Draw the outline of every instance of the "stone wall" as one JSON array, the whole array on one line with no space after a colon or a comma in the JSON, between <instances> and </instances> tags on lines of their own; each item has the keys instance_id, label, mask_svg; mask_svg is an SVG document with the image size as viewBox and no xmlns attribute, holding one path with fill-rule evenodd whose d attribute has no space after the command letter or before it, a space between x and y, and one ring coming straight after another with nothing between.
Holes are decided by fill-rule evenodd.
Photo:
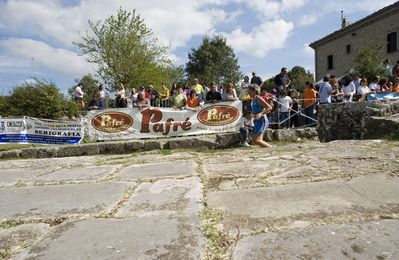
<instances>
[{"instance_id":1,"label":"stone wall","mask_svg":"<svg viewBox=\"0 0 399 260\"><path fill-rule=\"evenodd\" d=\"M399 126L396 114L399 114L399 101L377 101L373 102L365 102L341 103L325 105L321 105L319 108L319 125L317 129L320 142L327 142L335 140L362 139L370 139L392 137L398 136L399 130Z\"/></svg>"},{"instance_id":2,"label":"stone wall","mask_svg":"<svg viewBox=\"0 0 399 260\"><path fill-rule=\"evenodd\" d=\"M234 147L240 144L240 134L236 132L232 133L217 134L161 139L134 140L92 143L75 145L45 146L5 151L0 152L0 159L37 158L60 157L65 157L104 154L122 154L161 149L168 149L172 150L181 149L201 150L214 149L224 149ZM263 139L270 142L276 141L283 142L295 142L308 139L312 140L317 138L317 133L315 128L305 128L301 129L281 129L277 130L267 129Z\"/></svg>"}]
</instances>

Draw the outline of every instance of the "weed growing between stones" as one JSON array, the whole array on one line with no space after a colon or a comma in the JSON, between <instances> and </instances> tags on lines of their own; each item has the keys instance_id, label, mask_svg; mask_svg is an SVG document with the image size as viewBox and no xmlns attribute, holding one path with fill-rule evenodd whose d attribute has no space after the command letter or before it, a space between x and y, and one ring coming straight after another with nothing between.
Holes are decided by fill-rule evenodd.
<instances>
[{"instance_id":1,"label":"weed growing between stones","mask_svg":"<svg viewBox=\"0 0 399 260\"><path fill-rule=\"evenodd\" d=\"M162 149L157 151L159 152L157 153L164 155L171 155L172 154L172 150L168 149Z\"/></svg>"},{"instance_id":2,"label":"weed growing between stones","mask_svg":"<svg viewBox=\"0 0 399 260\"><path fill-rule=\"evenodd\" d=\"M201 217L202 221L201 226L201 230L207 240L207 249L204 255L204 259L230 259L231 255L230 247L233 243L233 239L228 236L224 231L220 223L223 218L223 212L219 210L214 209L210 209L205 207L201 213Z\"/></svg>"},{"instance_id":3,"label":"weed growing between stones","mask_svg":"<svg viewBox=\"0 0 399 260\"><path fill-rule=\"evenodd\" d=\"M0 249L0 259L7 259L11 257L11 253L9 249L7 248L5 249Z\"/></svg>"},{"instance_id":4,"label":"weed growing between stones","mask_svg":"<svg viewBox=\"0 0 399 260\"><path fill-rule=\"evenodd\" d=\"M15 220L7 220L9 221L1 222L0 225L0 229L5 229L15 227L20 225L24 223L23 222Z\"/></svg>"}]
</instances>

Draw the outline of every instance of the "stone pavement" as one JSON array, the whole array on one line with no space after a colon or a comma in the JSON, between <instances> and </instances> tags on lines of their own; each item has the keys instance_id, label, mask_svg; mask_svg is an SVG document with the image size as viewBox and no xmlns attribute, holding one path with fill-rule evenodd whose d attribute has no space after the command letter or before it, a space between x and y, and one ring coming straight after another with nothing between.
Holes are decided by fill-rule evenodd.
<instances>
[{"instance_id":1,"label":"stone pavement","mask_svg":"<svg viewBox=\"0 0 399 260\"><path fill-rule=\"evenodd\" d=\"M0 259L252 259L399 259L399 142L374 140L370 141L336 141L324 144L316 142L294 143L280 143L270 150L251 147L212 151L195 152L187 150L164 150L118 155L102 155L58 158L15 160L0 160Z\"/></svg>"}]
</instances>

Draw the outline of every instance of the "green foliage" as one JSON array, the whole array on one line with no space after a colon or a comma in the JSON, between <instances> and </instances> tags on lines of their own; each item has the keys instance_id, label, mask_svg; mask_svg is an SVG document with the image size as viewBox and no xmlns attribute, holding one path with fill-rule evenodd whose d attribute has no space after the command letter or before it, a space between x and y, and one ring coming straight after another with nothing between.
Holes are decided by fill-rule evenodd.
<instances>
[{"instance_id":1,"label":"green foliage","mask_svg":"<svg viewBox=\"0 0 399 260\"><path fill-rule=\"evenodd\" d=\"M369 44L371 45L366 45L359 49L355 55L353 60L354 64L354 68L356 72L360 74L360 76L366 78L370 80L376 76L383 76L384 72L384 68L380 66L383 59L381 52L381 45Z\"/></svg>"},{"instance_id":2,"label":"green foliage","mask_svg":"<svg viewBox=\"0 0 399 260\"><path fill-rule=\"evenodd\" d=\"M108 85L115 89L118 82L122 83L127 87L137 87L143 84L150 84L158 85L168 79L164 70L170 66L170 61L167 56L168 48L159 44L152 32L146 25L141 17L137 14L135 10L131 12L119 9L116 16L111 16L102 21L93 22L89 21L91 32L86 32L86 36L82 37L81 42L75 43L86 57L87 61L93 63L97 64L97 72Z\"/></svg>"},{"instance_id":3,"label":"green foliage","mask_svg":"<svg viewBox=\"0 0 399 260\"><path fill-rule=\"evenodd\" d=\"M303 91L303 90L305 86L305 82L308 81L313 82L314 80L314 75L308 70L307 72L306 69L300 66L294 66L288 73L289 78L291 79L291 87L299 91Z\"/></svg>"},{"instance_id":4,"label":"green foliage","mask_svg":"<svg viewBox=\"0 0 399 260\"><path fill-rule=\"evenodd\" d=\"M232 48L226 44L226 39L220 36L216 36L212 38L205 37L201 45L196 50L194 47L188 55L189 62L186 65L186 71L190 80L197 77L201 83L209 85L212 80L218 84L225 82L237 83L242 75L239 69L238 60Z\"/></svg>"},{"instance_id":5,"label":"green foliage","mask_svg":"<svg viewBox=\"0 0 399 260\"><path fill-rule=\"evenodd\" d=\"M79 111L77 106L74 102L67 100L54 83L50 83L36 79L31 83L26 83L13 89L9 96L4 96L0 98L0 116L27 116L50 119L56 119L64 116L71 117L77 116Z\"/></svg>"},{"instance_id":6,"label":"green foliage","mask_svg":"<svg viewBox=\"0 0 399 260\"><path fill-rule=\"evenodd\" d=\"M74 93L77 84L82 83L82 91L87 94L84 96L84 100L85 104L88 104L93 97L93 95L97 92L99 83L96 79L94 79L92 75L88 74L89 75L85 75L80 79L75 79L76 86L75 85L68 89L68 93L72 99L73 101L75 97Z\"/></svg>"}]
</instances>

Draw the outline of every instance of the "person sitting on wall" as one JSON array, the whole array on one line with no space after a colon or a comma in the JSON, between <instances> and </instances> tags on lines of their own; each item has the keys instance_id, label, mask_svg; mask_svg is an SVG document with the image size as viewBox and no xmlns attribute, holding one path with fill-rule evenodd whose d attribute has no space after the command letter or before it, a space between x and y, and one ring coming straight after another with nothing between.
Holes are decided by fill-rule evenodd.
<instances>
[{"instance_id":1,"label":"person sitting on wall","mask_svg":"<svg viewBox=\"0 0 399 260\"><path fill-rule=\"evenodd\" d=\"M223 93L223 101L237 101L238 99L236 92L235 88L234 90L234 85L232 83L228 83L224 92Z\"/></svg>"},{"instance_id":2,"label":"person sitting on wall","mask_svg":"<svg viewBox=\"0 0 399 260\"><path fill-rule=\"evenodd\" d=\"M119 83L118 86L118 90L115 95L116 97L115 103L117 108L123 108L127 107L127 102L125 88L123 84L121 83Z\"/></svg>"},{"instance_id":3,"label":"person sitting on wall","mask_svg":"<svg viewBox=\"0 0 399 260\"><path fill-rule=\"evenodd\" d=\"M101 109L98 106L98 97L97 93L94 93L92 98L88 104L88 110L94 110Z\"/></svg>"},{"instance_id":4,"label":"person sitting on wall","mask_svg":"<svg viewBox=\"0 0 399 260\"><path fill-rule=\"evenodd\" d=\"M182 110L187 104L187 99L183 92L183 90L181 86L178 86L177 89L177 94L173 95L172 98L172 108L174 108Z\"/></svg>"},{"instance_id":5,"label":"person sitting on wall","mask_svg":"<svg viewBox=\"0 0 399 260\"><path fill-rule=\"evenodd\" d=\"M145 98L142 92L139 92L137 96L137 99L133 102L133 106L134 108L138 108L139 110L146 109L149 107L150 107L150 103L149 99Z\"/></svg>"},{"instance_id":6,"label":"person sitting on wall","mask_svg":"<svg viewBox=\"0 0 399 260\"><path fill-rule=\"evenodd\" d=\"M202 105L203 102L201 100L194 91L191 91L189 96L187 100L187 102L186 109L194 111L194 112L197 111L197 108Z\"/></svg>"},{"instance_id":7,"label":"person sitting on wall","mask_svg":"<svg viewBox=\"0 0 399 260\"><path fill-rule=\"evenodd\" d=\"M222 97L221 93L217 91L216 83L214 82L211 83L210 91L207 93L206 98L206 102L208 103L212 103L219 102L223 100Z\"/></svg>"}]
</instances>

